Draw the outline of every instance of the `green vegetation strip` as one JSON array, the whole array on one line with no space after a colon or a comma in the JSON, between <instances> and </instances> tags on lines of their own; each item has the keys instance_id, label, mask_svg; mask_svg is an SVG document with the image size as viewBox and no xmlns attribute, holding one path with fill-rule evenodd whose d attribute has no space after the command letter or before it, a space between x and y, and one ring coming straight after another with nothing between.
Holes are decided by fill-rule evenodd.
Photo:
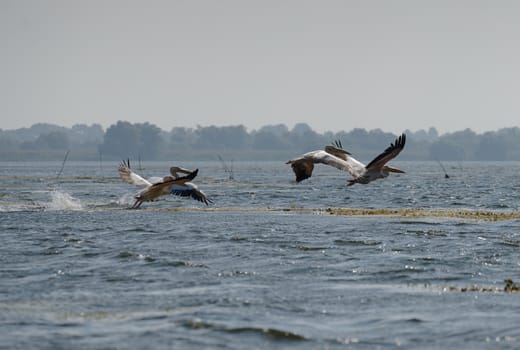
<instances>
[{"instance_id":1,"label":"green vegetation strip","mask_svg":"<svg viewBox=\"0 0 520 350\"><path fill-rule=\"evenodd\" d=\"M509 293L520 292L520 285L516 284L510 279L503 280L505 284L503 288L491 287L483 287L474 285L467 287L454 287L452 286L445 288L445 291L460 292L502 292Z\"/></svg>"},{"instance_id":2,"label":"green vegetation strip","mask_svg":"<svg viewBox=\"0 0 520 350\"><path fill-rule=\"evenodd\" d=\"M491 211L469 210L432 209L417 208L395 209L389 209L385 208L381 209L339 208L329 208L324 211L333 215L354 216L395 216L417 218L455 218L470 219L494 221L520 219L520 212L499 212Z\"/></svg>"},{"instance_id":3,"label":"green vegetation strip","mask_svg":"<svg viewBox=\"0 0 520 350\"><path fill-rule=\"evenodd\" d=\"M287 212L317 214L326 214L342 216L386 216L416 218L454 218L491 221L508 220L520 219L520 212L498 212L492 211L470 210L431 209L421 208L410 208L400 209L382 208L378 209L366 208L302 208L295 207L285 208L257 207L213 207L205 208L183 207L177 207L173 208L160 208L156 209L150 208L147 210L186 211L191 211L240 212Z\"/></svg>"}]
</instances>

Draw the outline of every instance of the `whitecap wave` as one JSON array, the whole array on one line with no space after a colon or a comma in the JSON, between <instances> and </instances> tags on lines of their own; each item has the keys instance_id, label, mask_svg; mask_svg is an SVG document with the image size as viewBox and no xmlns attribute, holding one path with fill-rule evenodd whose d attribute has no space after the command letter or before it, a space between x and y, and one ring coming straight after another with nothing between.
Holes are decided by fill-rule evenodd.
<instances>
[{"instance_id":1,"label":"whitecap wave","mask_svg":"<svg viewBox=\"0 0 520 350\"><path fill-rule=\"evenodd\" d=\"M135 195L133 194L126 194L122 196L115 202L115 203L119 205L126 206L132 206L135 201Z\"/></svg>"},{"instance_id":2,"label":"whitecap wave","mask_svg":"<svg viewBox=\"0 0 520 350\"><path fill-rule=\"evenodd\" d=\"M45 203L44 208L47 210L83 210L83 206L80 201L72 196L66 192L56 190L51 192L50 191L51 201L47 203Z\"/></svg>"}]
</instances>

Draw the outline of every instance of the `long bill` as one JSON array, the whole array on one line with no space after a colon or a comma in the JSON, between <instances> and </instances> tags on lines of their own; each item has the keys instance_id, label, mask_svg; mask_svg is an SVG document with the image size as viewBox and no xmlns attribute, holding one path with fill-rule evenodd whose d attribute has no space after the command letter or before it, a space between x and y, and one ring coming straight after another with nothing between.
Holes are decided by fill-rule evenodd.
<instances>
[{"instance_id":1,"label":"long bill","mask_svg":"<svg viewBox=\"0 0 520 350\"><path fill-rule=\"evenodd\" d=\"M385 170L389 172L398 173L405 173L405 171L395 168L387 166L385 166Z\"/></svg>"},{"instance_id":2,"label":"long bill","mask_svg":"<svg viewBox=\"0 0 520 350\"><path fill-rule=\"evenodd\" d=\"M175 166L170 168L170 173L176 177L177 177L177 173L189 174L192 173L192 170L186 169L181 167L177 167Z\"/></svg>"}]
</instances>

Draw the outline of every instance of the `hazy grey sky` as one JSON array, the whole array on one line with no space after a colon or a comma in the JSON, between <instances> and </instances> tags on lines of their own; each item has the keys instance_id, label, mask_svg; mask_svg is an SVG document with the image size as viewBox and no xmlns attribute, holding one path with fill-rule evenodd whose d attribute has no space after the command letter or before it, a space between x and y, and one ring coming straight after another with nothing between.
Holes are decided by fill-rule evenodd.
<instances>
[{"instance_id":1,"label":"hazy grey sky","mask_svg":"<svg viewBox=\"0 0 520 350\"><path fill-rule=\"evenodd\" d=\"M520 1L480 0L462 1L449 0L369 1L235 0L138 1L118 0L0 0L0 36L2 51L0 58L0 129L10 129L29 126L37 122L49 122L68 127L80 123L101 123L105 128L119 120L153 123L167 131L176 126L244 125L250 130L269 124L307 122L315 130L347 131L357 127L395 132L435 127L442 132L471 128L479 132L520 125Z\"/></svg>"}]
</instances>

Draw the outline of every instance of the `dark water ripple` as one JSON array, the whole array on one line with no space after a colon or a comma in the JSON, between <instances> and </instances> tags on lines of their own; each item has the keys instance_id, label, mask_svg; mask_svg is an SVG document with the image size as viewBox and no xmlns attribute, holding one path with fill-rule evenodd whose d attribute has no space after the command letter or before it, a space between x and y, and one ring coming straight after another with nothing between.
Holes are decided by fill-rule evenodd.
<instances>
[{"instance_id":1,"label":"dark water ripple","mask_svg":"<svg viewBox=\"0 0 520 350\"><path fill-rule=\"evenodd\" d=\"M346 349L458 348L511 349L520 347L519 293L503 293L505 278L519 283L520 220L491 221L433 217L420 218L391 216L332 216L322 210L330 207L455 209L518 212L520 205L519 163L445 164L452 178L445 180L436 163L399 163L408 173L366 186L345 187L345 178L335 170L317 167L312 179L296 185L290 170L282 163L235 163L235 181L229 181L218 163L182 164L201 168L197 183L215 202L209 209L188 199L171 198L143 205L143 210L128 210L134 189L119 180L113 163L68 163L59 181L54 178L62 162L32 164L3 162L0 171L0 266L0 336L4 347L11 349L47 348L106 349L176 348L187 349ZM159 175L170 163L147 163L143 174Z\"/></svg>"}]
</instances>

